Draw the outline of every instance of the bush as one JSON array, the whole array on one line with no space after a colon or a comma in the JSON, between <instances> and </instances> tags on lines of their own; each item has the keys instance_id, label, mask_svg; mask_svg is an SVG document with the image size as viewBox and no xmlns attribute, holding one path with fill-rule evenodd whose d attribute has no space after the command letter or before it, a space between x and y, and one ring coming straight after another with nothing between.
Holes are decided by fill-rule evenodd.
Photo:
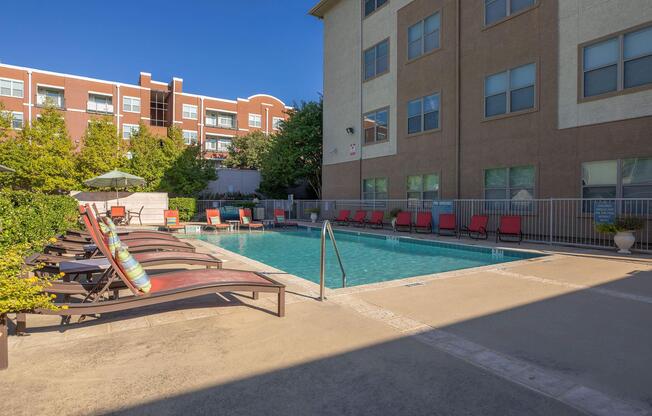
<instances>
[{"instance_id":1,"label":"bush","mask_svg":"<svg viewBox=\"0 0 652 416\"><path fill-rule=\"evenodd\" d=\"M390 211L390 217L392 218L396 218L401 211L402 213L402 209L398 208L395 208Z\"/></svg>"},{"instance_id":2,"label":"bush","mask_svg":"<svg viewBox=\"0 0 652 416\"><path fill-rule=\"evenodd\" d=\"M615 234L615 233L623 231L635 231L643 228L644 224L644 220L640 218L634 217L620 217L612 224L597 224L596 229L598 232Z\"/></svg>"},{"instance_id":3,"label":"bush","mask_svg":"<svg viewBox=\"0 0 652 416\"><path fill-rule=\"evenodd\" d=\"M169 198L169 209L179 211L179 220L183 222L187 222L192 220L195 217L197 209L196 205L196 200L193 198Z\"/></svg>"}]
</instances>

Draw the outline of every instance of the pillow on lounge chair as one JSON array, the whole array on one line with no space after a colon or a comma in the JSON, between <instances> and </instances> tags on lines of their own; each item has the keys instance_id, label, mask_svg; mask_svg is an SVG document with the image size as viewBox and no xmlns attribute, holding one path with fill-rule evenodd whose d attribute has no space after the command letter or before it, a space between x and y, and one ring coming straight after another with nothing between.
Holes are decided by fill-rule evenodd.
<instances>
[{"instance_id":1,"label":"pillow on lounge chair","mask_svg":"<svg viewBox=\"0 0 652 416\"><path fill-rule=\"evenodd\" d=\"M217 225L221 224L221 217L217 216L213 217L210 217L210 223L216 225Z\"/></svg>"},{"instance_id":2,"label":"pillow on lounge chair","mask_svg":"<svg viewBox=\"0 0 652 416\"><path fill-rule=\"evenodd\" d=\"M251 223L251 219L247 216L243 216L242 220L243 224L245 224L246 225Z\"/></svg>"},{"instance_id":3,"label":"pillow on lounge chair","mask_svg":"<svg viewBox=\"0 0 652 416\"><path fill-rule=\"evenodd\" d=\"M284 216L278 215L280 216L276 216L276 220L278 223L282 223L285 222L285 216Z\"/></svg>"},{"instance_id":4,"label":"pillow on lounge chair","mask_svg":"<svg viewBox=\"0 0 652 416\"><path fill-rule=\"evenodd\" d=\"M129 281L139 290L144 293L148 293L151 289L151 282L149 277L140 263L136 261L126 248L120 247L116 254L117 261L123 270Z\"/></svg>"},{"instance_id":5,"label":"pillow on lounge chair","mask_svg":"<svg viewBox=\"0 0 652 416\"><path fill-rule=\"evenodd\" d=\"M170 226L171 225L176 225L177 223L177 218L175 217L166 217L166 225Z\"/></svg>"},{"instance_id":6,"label":"pillow on lounge chair","mask_svg":"<svg viewBox=\"0 0 652 416\"><path fill-rule=\"evenodd\" d=\"M122 243L120 239L117 234L106 225L99 222L100 230L104 235L106 242L111 254L115 255L116 251L119 247L122 247Z\"/></svg>"},{"instance_id":7,"label":"pillow on lounge chair","mask_svg":"<svg viewBox=\"0 0 652 416\"><path fill-rule=\"evenodd\" d=\"M112 231L117 233L117 228L115 224L112 220L112 219L108 217L104 217L103 219L108 227L112 230Z\"/></svg>"}]
</instances>

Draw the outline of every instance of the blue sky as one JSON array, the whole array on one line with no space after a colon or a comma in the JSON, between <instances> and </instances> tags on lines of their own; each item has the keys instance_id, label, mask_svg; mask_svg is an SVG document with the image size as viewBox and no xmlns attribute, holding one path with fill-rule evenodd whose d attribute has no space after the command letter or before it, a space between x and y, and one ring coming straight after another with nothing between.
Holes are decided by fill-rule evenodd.
<instances>
[{"instance_id":1,"label":"blue sky","mask_svg":"<svg viewBox=\"0 0 652 416\"><path fill-rule=\"evenodd\" d=\"M184 91L232 99L260 93L273 94L291 105L294 101L317 99L322 89L322 23L306 13L317 0L110 0L66 0L60 1L22 0L3 3L2 14L16 19L5 18L0 26L0 37L6 40L0 50L0 62L129 83L137 83L139 71L150 72L155 80L167 82L174 76L184 78Z\"/></svg>"}]
</instances>

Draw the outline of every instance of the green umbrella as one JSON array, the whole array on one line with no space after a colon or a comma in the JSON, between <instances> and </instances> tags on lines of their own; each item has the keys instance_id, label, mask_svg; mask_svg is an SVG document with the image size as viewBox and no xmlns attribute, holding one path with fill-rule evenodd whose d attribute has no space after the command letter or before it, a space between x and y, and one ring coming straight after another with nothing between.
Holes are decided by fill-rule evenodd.
<instances>
[{"instance_id":1,"label":"green umbrella","mask_svg":"<svg viewBox=\"0 0 652 416\"><path fill-rule=\"evenodd\" d=\"M15 172L15 170L10 168L3 165L0 165L0 172L11 172L11 173Z\"/></svg>"},{"instance_id":2,"label":"green umbrella","mask_svg":"<svg viewBox=\"0 0 652 416\"><path fill-rule=\"evenodd\" d=\"M143 186L147 183L143 178L123 172L117 170L113 170L97 177L84 181L87 186L99 188L114 188L116 191L117 204L119 205L119 198L118 189L122 189L137 186Z\"/></svg>"}]
</instances>

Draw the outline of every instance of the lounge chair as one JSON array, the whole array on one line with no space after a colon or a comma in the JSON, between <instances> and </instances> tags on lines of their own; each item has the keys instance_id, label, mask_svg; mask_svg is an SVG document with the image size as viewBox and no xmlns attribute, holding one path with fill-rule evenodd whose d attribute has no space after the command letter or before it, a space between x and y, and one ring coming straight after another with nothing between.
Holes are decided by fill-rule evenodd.
<instances>
[{"instance_id":1,"label":"lounge chair","mask_svg":"<svg viewBox=\"0 0 652 416\"><path fill-rule=\"evenodd\" d=\"M353 218L351 218L349 222L353 225L357 227L364 227L366 223L367 210L357 210Z\"/></svg>"},{"instance_id":2,"label":"lounge chair","mask_svg":"<svg viewBox=\"0 0 652 416\"><path fill-rule=\"evenodd\" d=\"M463 233L467 233L470 238L475 239L488 239L487 226L489 218L485 215L473 215L471 218L471 224L467 227L465 226L461 228L458 234L459 239Z\"/></svg>"},{"instance_id":3,"label":"lounge chair","mask_svg":"<svg viewBox=\"0 0 652 416\"><path fill-rule=\"evenodd\" d=\"M417 214L416 223L414 224L414 228L416 232L420 232L431 233L432 231L432 214L429 212L418 212Z\"/></svg>"},{"instance_id":4,"label":"lounge chair","mask_svg":"<svg viewBox=\"0 0 652 416\"><path fill-rule=\"evenodd\" d=\"M164 229L170 232L180 230L186 227L180 223L178 210L164 210Z\"/></svg>"},{"instance_id":5,"label":"lounge chair","mask_svg":"<svg viewBox=\"0 0 652 416\"><path fill-rule=\"evenodd\" d=\"M207 227L211 227L220 230L230 230L230 225L221 221L221 215L219 209L206 209Z\"/></svg>"},{"instance_id":6,"label":"lounge chair","mask_svg":"<svg viewBox=\"0 0 652 416\"><path fill-rule=\"evenodd\" d=\"M407 231L412 232L412 222L411 220L412 216L411 212L406 211L402 211L397 214L395 225L395 231L400 231L407 228Z\"/></svg>"},{"instance_id":7,"label":"lounge chair","mask_svg":"<svg viewBox=\"0 0 652 416\"><path fill-rule=\"evenodd\" d=\"M288 222L283 209L276 208L275 210L274 208L274 215L275 227L284 227L282 228L291 227L297 227L298 229L298 223L294 222Z\"/></svg>"},{"instance_id":8,"label":"lounge chair","mask_svg":"<svg viewBox=\"0 0 652 416\"><path fill-rule=\"evenodd\" d=\"M516 241L520 244L523 239L523 236L521 228L521 217L512 215L510 216L501 216L500 219L499 226L496 231L496 242L501 241L508 241L512 242ZM511 238L507 240L505 240L502 238L506 236Z\"/></svg>"},{"instance_id":9,"label":"lounge chair","mask_svg":"<svg viewBox=\"0 0 652 416\"><path fill-rule=\"evenodd\" d=\"M371 215L371 217L366 223L369 227L376 228L383 228L384 211L373 211Z\"/></svg>"},{"instance_id":10,"label":"lounge chair","mask_svg":"<svg viewBox=\"0 0 652 416\"><path fill-rule=\"evenodd\" d=\"M350 210L340 210L338 216L332 221L335 223L341 225L347 225L350 220L350 214L351 214Z\"/></svg>"},{"instance_id":11,"label":"lounge chair","mask_svg":"<svg viewBox=\"0 0 652 416\"><path fill-rule=\"evenodd\" d=\"M456 215L451 213L445 214L439 214L439 224L438 229L440 237L443 232L450 232L454 235L457 235L457 226Z\"/></svg>"},{"instance_id":12,"label":"lounge chair","mask_svg":"<svg viewBox=\"0 0 652 416\"><path fill-rule=\"evenodd\" d=\"M110 209L110 217L116 224L120 224L126 222L127 220L127 214L126 207L124 206L112 206Z\"/></svg>"},{"instance_id":13,"label":"lounge chair","mask_svg":"<svg viewBox=\"0 0 652 416\"><path fill-rule=\"evenodd\" d=\"M256 229L264 231L264 224L257 222L253 222L253 218L252 214L251 209L247 208L240 208L239 210L240 224L241 228L243 226L247 228L251 231L251 230Z\"/></svg>"}]
</instances>

